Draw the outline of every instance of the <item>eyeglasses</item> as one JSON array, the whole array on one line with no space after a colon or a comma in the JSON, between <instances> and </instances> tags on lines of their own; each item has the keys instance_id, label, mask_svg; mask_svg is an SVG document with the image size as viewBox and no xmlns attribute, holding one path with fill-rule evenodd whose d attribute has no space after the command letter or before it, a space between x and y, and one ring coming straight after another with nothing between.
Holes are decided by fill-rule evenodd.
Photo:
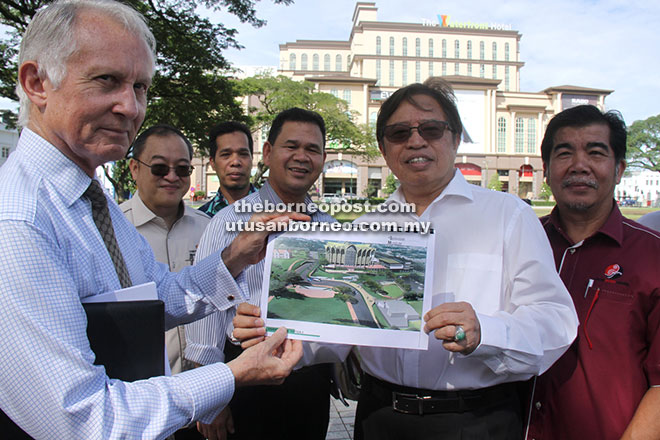
<instances>
[{"instance_id":1,"label":"eyeglasses","mask_svg":"<svg viewBox=\"0 0 660 440\"><path fill-rule=\"evenodd\" d=\"M389 125L384 128L384 136L389 142L398 143L404 142L410 138L412 134L412 130L416 129L422 138L428 141L437 140L442 138L446 130L453 132L453 130L449 127L449 123L445 121L439 121L433 120L420 123L418 126L410 126L406 124L397 124Z\"/></svg>"},{"instance_id":2,"label":"eyeglasses","mask_svg":"<svg viewBox=\"0 0 660 440\"><path fill-rule=\"evenodd\" d=\"M175 173L178 177L188 177L192 174L194 167L189 165L179 165L172 167L165 164L156 164L150 165L143 162L136 158L132 158L141 164L150 168L152 175L160 177L164 177L169 174L170 169L173 169Z\"/></svg>"}]
</instances>

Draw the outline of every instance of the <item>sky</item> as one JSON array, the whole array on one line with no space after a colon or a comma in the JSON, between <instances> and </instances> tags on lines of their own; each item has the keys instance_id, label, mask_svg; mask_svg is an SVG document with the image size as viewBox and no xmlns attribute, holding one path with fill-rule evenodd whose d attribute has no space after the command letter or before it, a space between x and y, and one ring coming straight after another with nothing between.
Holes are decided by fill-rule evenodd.
<instances>
[{"instance_id":1,"label":"sky","mask_svg":"<svg viewBox=\"0 0 660 440\"><path fill-rule=\"evenodd\" d=\"M572 85L615 91L605 99L606 108L619 110L628 124L660 113L660 35L657 30L660 19L660 2L656 0L607 0L603 1L569 0L538 1L522 0L505 0L494 2L487 0L441 1L420 0L412 1L376 1L379 21L393 22L420 23L424 20L436 20L439 14L450 16L450 22L481 22L509 24L522 35L520 43L520 60L525 63L521 70L521 92L539 92L551 86ZM356 0L297 0L289 6L276 5L267 0L261 0L256 7L258 17L268 21L264 27L256 29L240 22L228 13L216 12L208 14L211 19L237 29L239 33L237 39L244 49L226 51L225 55L236 66L279 65L279 44L301 40L349 40Z\"/></svg>"},{"instance_id":2,"label":"sky","mask_svg":"<svg viewBox=\"0 0 660 440\"><path fill-rule=\"evenodd\" d=\"M574 85L615 91L605 99L606 108L619 110L628 124L660 113L660 35L657 31L660 20L660 0L554 0L550 1L506 0L495 2L489 0L439 1L435 0L397 1L376 1L379 21L416 23L426 20L436 20L439 14L450 16L450 22L492 22L510 25L522 34L519 59L525 63L521 70L521 92L539 92L551 86ZM344 40L349 38L356 0L297 0L289 6L273 4L270 0L263 0L256 4L257 16L268 21L263 28L255 28L243 23L227 12L199 11L204 15L239 31L237 38L244 50L226 50L225 55L236 66L279 66L279 44L300 39ZM0 108L14 107L8 100L0 99Z\"/></svg>"}]
</instances>

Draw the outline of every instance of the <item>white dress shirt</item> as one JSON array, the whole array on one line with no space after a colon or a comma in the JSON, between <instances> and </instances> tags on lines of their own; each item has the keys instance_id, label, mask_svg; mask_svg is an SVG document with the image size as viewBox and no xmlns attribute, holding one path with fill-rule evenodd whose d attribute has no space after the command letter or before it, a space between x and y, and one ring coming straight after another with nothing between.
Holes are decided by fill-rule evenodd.
<instances>
[{"instance_id":1,"label":"white dress shirt","mask_svg":"<svg viewBox=\"0 0 660 440\"><path fill-rule=\"evenodd\" d=\"M416 213L393 214L367 214L354 222L386 221L430 221L435 233L435 249L433 293L447 296L457 302L469 302L475 310L481 326L481 343L474 352L467 356L450 352L444 349L441 341L430 335L428 350L413 350L367 347L359 347L363 367L366 372L387 382L418 388L438 390L475 389L518 380L524 380L547 370L570 345L576 336L578 321L572 301L556 271L549 243L537 217L529 206L517 197L468 184L459 171L450 183L419 217ZM313 357L315 362L332 360L332 351L341 355L346 350L311 344L306 348L305 359ZM403 192L399 188L385 203L406 203Z\"/></svg>"}]
</instances>

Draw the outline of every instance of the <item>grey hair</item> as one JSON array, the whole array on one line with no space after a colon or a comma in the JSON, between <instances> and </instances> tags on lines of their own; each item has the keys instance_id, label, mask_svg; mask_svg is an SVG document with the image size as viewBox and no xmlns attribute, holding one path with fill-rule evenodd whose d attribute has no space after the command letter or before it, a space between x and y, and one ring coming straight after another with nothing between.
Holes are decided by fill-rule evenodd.
<instances>
[{"instance_id":1,"label":"grey hair","mask_svg":"<svg viewBox=\"0 0 660 440\"><path fill-rule=\"evenodd\" d=\"M155 54L156 42L142 15L131 7L114 0L59 0L40 10L35 14L22 38L19 54L18 65L20 66L27 61L35 61L38 66L38 75L43 79L49 79L55 89L59 86L66 75L66 65L69 58L77 49L77 42L75 38L75 31L76 19L81 13L86 11L97 12L113 19L124 26L127 30L142 38L149 48L155 62ZM30 111L30 100L18 80L16 88L20 106L18 122L20 126L25 127L28 123Z\"/></svg>"}]
</instances>

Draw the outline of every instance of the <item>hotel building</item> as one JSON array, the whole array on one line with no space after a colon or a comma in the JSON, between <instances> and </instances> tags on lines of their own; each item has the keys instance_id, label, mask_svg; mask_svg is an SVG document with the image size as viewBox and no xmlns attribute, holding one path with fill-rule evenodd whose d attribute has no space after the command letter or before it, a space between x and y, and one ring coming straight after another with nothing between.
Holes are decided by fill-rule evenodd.
<instances>
[{"instance_id":1,"label":"hotel building","mask_svg":"<svg viewBox=\"0 0 660 440\"><path fill-rule=\"evenodd\" d=\"M567 85L549 87L539 92L520 91L520 76L524 63L520 58L521 34L510 25L491 23L456 23L446 15L416 23L399 23L378 21L376 2L358 2L355 6L349 38L341 41L319 40L300 40L280 44L278 73L294 79L312 82L317 91L330 93L346 101L358 124L375 125L378 111L382 102L400 87L425 80L430 77L441 77L453 86L464 127L464 133L456 158L456 166L471 183L486 187L496 174L504 190L528 199L538 196L543 180L540 145L545 128L552 116L566 108L580 104L594 104L603 110L605 97L613 91ZM333 193L367 195L368 188L382 188L390 171L382 158L368 162L359 156L343 153L330 141L324 172L315 186L319 194ZM261 147L266 137L258 134L255 138L255 165L261 157ZM213 170L206 166L207 188L212 191L213 185L207 179L214 176Z\"/></svg>"}]
</instances>

